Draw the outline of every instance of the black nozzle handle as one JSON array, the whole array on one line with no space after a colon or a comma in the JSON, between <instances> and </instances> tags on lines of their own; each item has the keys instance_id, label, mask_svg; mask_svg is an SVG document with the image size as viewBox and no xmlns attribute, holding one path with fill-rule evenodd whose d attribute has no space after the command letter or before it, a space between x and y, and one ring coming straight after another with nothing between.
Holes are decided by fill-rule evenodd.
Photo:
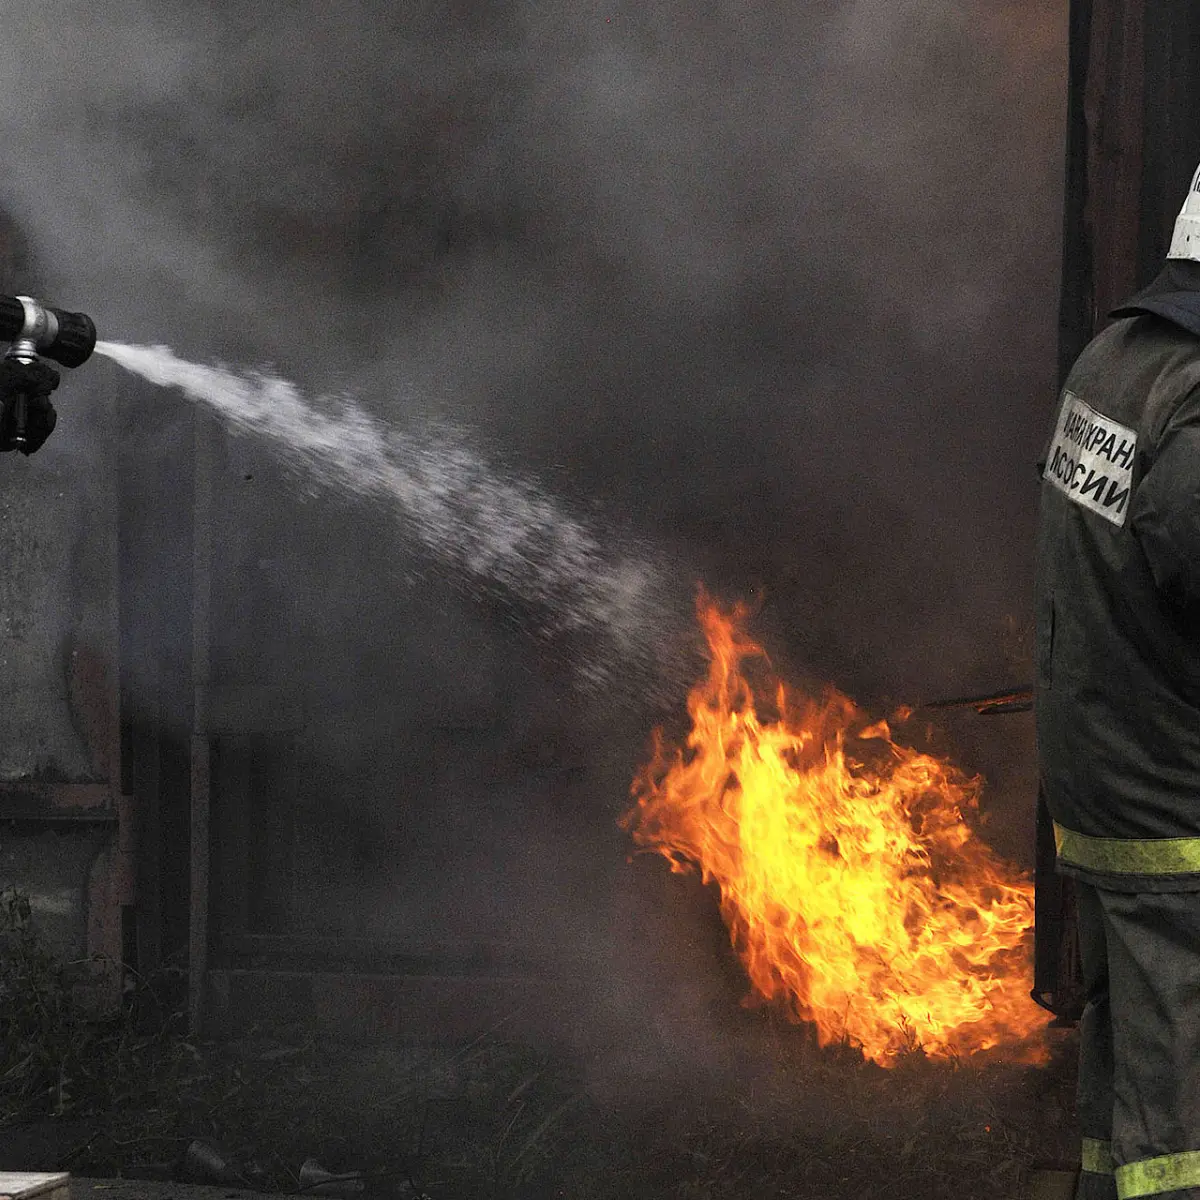
<instances>
[{"instance_id":1,"label":"black nozzle handle","mask_svg":"<svg viewBox=\"0 0 1200 1200\"><path fill-rule=\"evenodd\" d=\"M13 398L14 409L13 414L11 440L14 447L18 449L24 449L28 441L27 435L28 419L28 395L23 392L17 392Z\"/></svg>"},{"instance_id":2,"label":"black nozzle handle","mask_svg":"<svg viewBox=\"0 0 1200 1200\"><path fill-rule=\"evenodd\" d=\"M0 340L28 340L36 351L68 367L77 367L87 360L94 350L97 336L94 324L86 314L74 313L44 305L28 297L0 296Z\"/></svg>"}]
</instances>

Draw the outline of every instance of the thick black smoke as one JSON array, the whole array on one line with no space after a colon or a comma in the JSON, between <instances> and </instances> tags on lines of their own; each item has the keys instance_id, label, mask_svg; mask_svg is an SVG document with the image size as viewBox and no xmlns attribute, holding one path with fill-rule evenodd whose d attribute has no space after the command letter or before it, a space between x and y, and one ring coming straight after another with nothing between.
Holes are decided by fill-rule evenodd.
<instances>
[{"instance_id":1,"label":"thick black smoke","mask_svg":"<svg viewBox=\"0 0 1200 1200\"><path fill-rule=\"evenodd\" d=\"M677 577L680 612L700 578L723 594L765 596L761 625L781 659L870 702L916 700L1021 682L1037 489L1033 463L1054 395L1066 0L814 0L799 4L506 3L266 0L255 3L48 0L10 13L0 45L5 157L0 199L24 226L59 301L93 312L104 337L170 344L187 357L273 365L313 393L346 387L397 428L443 419L469 428L496 463L532 475L602 534L650 540ZM229 560L259 565L225 586L226 671L246 660L237 647L270 639L315 711L300 821L322 866L306 928L505 934L522 943L577 936L603 868L579 866L621 853L580 826L577 812L617 810L646 717L624 703L576 735L569 660L587 648L531 643L522 613L456 592L382 518L325 500L296 503L252 445L225 449ZM45 454L87 455L84 406ZM1029 757L1028 732L1003 733L1005 756ZM95 392L125 384L96 367Z\"/></svg>"},{"instance_id":2,"label":"thick black smoke","mask_svg":"<svg viewBox=\"0 0 1200 1200\"><path fill-rule=\"evenodd\" d=\"M102 4L103 22L68 2L14 16L3 52L9 151L4 190L64 293L88 301L112 337L176 342L184 353L293 363L310 387L361 377L398 422L433 411L484 429L500 456L529 465L574 500L688 546L702 572L737 590L762 583L801 660L857 692L938 691L993 679L1004 614L1021 611L1028 582L1027 537L1035 495L1029 467L1048 405L1057 263L1064 6L879 1L766 8L591 5Z\"/></svg>"}]
</instances>

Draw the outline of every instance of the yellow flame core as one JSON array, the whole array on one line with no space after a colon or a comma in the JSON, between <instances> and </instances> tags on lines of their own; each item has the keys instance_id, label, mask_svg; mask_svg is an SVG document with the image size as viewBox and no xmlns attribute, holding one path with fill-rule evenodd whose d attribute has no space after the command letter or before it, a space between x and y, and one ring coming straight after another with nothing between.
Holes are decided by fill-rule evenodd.
<instances>
[{"instance_id":1,"label":"yellow flame core","mask_svg":"<svg viewBox=\"0 0 1200 1200\"><path fill-rule=\"evenodd\" d=\"M1028 1060L1042 1056L1030 1039L1046 1022L1028 996L1031 980L1033 889L1028 877L996 856L969 828L963 813L977 807L980 784L947 762L894 743L887 722L870 723L848 698L829 688L820 698L798 697L776 682L769 702L761 701L742 672L748 658L766 663L764 651L744 633L745 607L724 610L702 596L698 616L712 653L709 674L693 688L687 704L692 724L685 748L671 747L656 729L651 760L633 779L634 807L621 822L639 846L662 854L677 872L695 868L719 887L722 913L758 1000L778 1004L796 1021L814 1024L821 1045L846 1041L883 1066L917 1044L930 1056L959 1056L992 1050Z\"/></svg>"}]
</instances>

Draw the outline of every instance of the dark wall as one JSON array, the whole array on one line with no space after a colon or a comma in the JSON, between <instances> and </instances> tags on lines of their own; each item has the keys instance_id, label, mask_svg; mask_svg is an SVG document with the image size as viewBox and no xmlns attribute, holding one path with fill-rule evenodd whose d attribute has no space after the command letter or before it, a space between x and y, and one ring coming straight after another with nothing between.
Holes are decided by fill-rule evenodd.
<instances>
[{"instance_id":1,"label":"dark wall","mask_svg":"<svg viewBox=\"0 0 1200 1200\"><path fill-rule=\"evenodd\" d=\"M55 437L30 458L15 452L0 454L0 887L15 886L28 896L39 929L66 961L80 961L90 953L119 954L119 882L110 886L119 841L115 693L119 668L115 555L116 509L111 397L78 392L65 369L65 383L55 398L64 426L82 417L94 427L84 452L75 438ZM0 294L45 294L49 272L22 223L0 207Z\"/></svg>"},{"instance_id":2,"label":"dark wall","mask_svg":"<svg viewBox=\"0 0 1200 1200\"><path fill-rule=\"evenodd\" d=\"M1146 283L1156 272L1169 247L1172 226L1200 158L1200 95L1196 85L1200 75L1200 12L1193 6L1148 2L1145 7L1145 43L1144 156L1141 191L1143 216L1139 246L1139 275Z\"/></svg>"},{"instance_id":3,"label":"dark wall","mask_svg":"<svg viewBox=\"0 0 1200 1200\"><path fill-rule=\"evenodd\" d=\"M1200 159L1200 100L1194 83L1200 74L1200 13L1192 6L1130 0L1073 0L1071 7L1069 97L1062 290L1060 309L1060 376L1064 375L1092 335L1104 324L1108 310L1158 273L1168 248L1174 221Z\"/></svg>"}]
</instances>

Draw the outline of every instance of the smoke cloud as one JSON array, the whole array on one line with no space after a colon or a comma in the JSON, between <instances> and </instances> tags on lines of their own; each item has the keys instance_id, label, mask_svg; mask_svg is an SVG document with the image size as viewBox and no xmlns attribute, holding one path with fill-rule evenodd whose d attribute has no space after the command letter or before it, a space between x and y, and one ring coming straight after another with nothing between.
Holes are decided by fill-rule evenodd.
<instances>
[{"instance_id":1,"label":"smoke cloud","mask_svg":"<svg viewBox=\"0 0 1200 1200\"><path fill-rule=\"evenodd\" d=\"M532 479L593 528L653 545L678 578L677 615L685 621L695 582L761 600L760 628L784 668L830 681L869 704L986 690L1023 681L1037 487L1033 464L1053 404L1065 77L1066 0L812 0L801 5L417 2L51 0L10 13L0 51L5 166L0 198L27 235L54 301L92 313L105 339L170 345L186 358L274 368L313 395L349 392L388 429L418 431L434 420L469 428L493 464ZM463 594L376 512L357 504L302 500L251 438L222 443L219 674L254 668L306 690L313 719L301 737L291 871L311 869L315 883L285 920L309 932L500 937L537 946L599 942L593 910L624 848L608 830L651 716L628 702L571 701L572 664L588 647L536 641L519 606ZM90 427L129 381L93 363L62 389L62 419L45 463L89 459ZM1032 830L1028 730L1010 726L969 765L1012 777L996 803L1013 850ZM157 392L146 454L192 437L184 400ZM266 923L291 894L279 863L264 869ZM136 461L141 430L125 422L123 455Z\"/></svg>"}]
</instances>

